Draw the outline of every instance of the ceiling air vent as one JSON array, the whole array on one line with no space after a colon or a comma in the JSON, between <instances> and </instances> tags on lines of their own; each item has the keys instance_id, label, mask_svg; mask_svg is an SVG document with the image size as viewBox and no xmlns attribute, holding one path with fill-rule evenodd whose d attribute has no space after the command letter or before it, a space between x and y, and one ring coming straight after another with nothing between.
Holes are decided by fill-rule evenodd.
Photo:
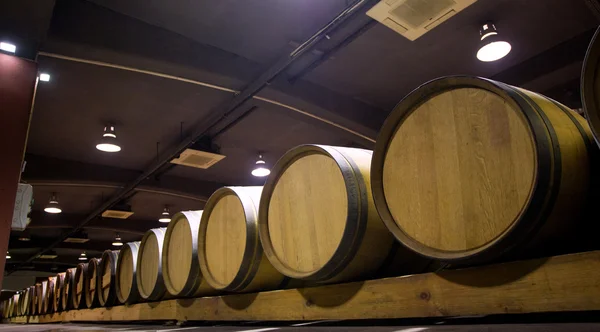
<instances>
[{"instance_id":1,"label":"ceiling air vent","mask_svg":"<svg viewBox=\"0 0 600 332\"><path fill-rule=\"evenodd\" d=\"M73 234L71 235L64 240L64 242L71 243L85 243L89 241L87 233L81 232L77 232L79 233Z\"/></svg>"},{"instance_id":2,"label":"ceiling air vent","mask_svg":"<svg viewBox=\"0 0 600 332\"><path fill-rule=\"evenodd\" d=\"M132 215L134 214L134 213L130 211L112 210L107 210L102 213L102 217L107 218L122 219L126 219Z\"/></svg>"},{"instance_id":3,"label":"ceiling air vent","mask_svg":"<svg viewBox=\"0 0 600 332\"><path fill-rule=\"evenodd\" d=\"M437 26L478 0L383 0L370 9L366 14L402 35L408 39L413 41Z\"/></svg>"},{"instance_id":4,"label":"ceiling air vent","mask_svg":"<svg viewBox=\"0 0 600 332\"><path fill-rule=\"evenodd\" d=\"M212 166L219 161L226 157L226 156L218 154L202 151L191 149L187 149L181 153L180 157L175 159L171 160L171 163L192 167L203 169L206 169Z\"/></svg>"}]
</instances>

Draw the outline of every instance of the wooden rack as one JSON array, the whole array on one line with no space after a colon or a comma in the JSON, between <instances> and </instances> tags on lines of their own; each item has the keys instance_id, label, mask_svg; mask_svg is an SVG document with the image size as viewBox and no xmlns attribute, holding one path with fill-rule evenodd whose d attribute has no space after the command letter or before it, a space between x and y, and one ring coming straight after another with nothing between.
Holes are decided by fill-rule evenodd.
<instances>
[{"instance_id":1,"label":"wooden rack","mask_svg":"<svg viewBox=\"0 0 600 332\"><path fill-rule=\"evenodd\" d=\"M12 318L7 322L24 323L41 323L87 321L130 321L175 320L180 321L197 320L220 321L249 320L308 320L331 319L373 319L453 316L600 310L600 251L589 252L525 261L514 262L481 267L367 281L307 288L190 299L169 300L108 308L77 310L38 316Z\"/></svg>"}]
</instances>

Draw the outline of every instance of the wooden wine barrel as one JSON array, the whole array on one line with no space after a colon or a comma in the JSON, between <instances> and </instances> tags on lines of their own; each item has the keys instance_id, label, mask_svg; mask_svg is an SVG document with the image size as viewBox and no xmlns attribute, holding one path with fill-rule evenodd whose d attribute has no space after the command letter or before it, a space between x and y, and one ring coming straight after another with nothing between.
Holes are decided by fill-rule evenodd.
<instances>
[{"instance_id":1,"label":"wooden wine barrel","mask_svg":"<svg viewBox=\"0 0 600 332\"><path fill-rule=\"evenodd\" d=\"M428 264L414 254L400 247L388 231L376 212L371 195L369 172L372 152L368 150L318 145L303 145L290 150L277 162L265 184L261 195L259 213L259 233L265 254L276 269L288 277L323 282L330 282L364 278L376 275L393 260L400 258L400 263L394 265L398 273L419 272Z\"/></svg>"},{"instance_id":2,"label":"wooden wine barrel","mask_svg":"<svg viewBox=\"0 0 600 332\"><path fill-rule=\"evenodd\" d=\"M19 295L15 306L16 316L21 316L22 314L22 308L24 295L22 290L15 293Z\"/></svg>"},{"instance_id":3,"label":"wooden wine barrel","mask_svg":"<svg viewBox=\"0 0 600 332\"><path fill-rule=\"evenodd\" d=\"M85 306L88 308L94 308L100 306L98 294L99 276L99 267L101 263L101 259L95 258L89 259L87 272L85 280L84 289Z\"/></svg>"},{"instance_id":4,"label":"wooden wine barrel","mask_svg":"<svg viewBox=\"0 0 600 332\"><path fill-rule=\"evenodd\" d=\"M43 309L44 313L48 314L53 312L53 307L52 303L54 291L56 280L56 276L51 276L49 277L48 277L46 293L44 298Z\"/></svg>"},{"instance_id":5,"label":"wooden wine barrel","mask_svg":"<svg viewBox=\"0 0 600 332\"><path fill-rule=\"evenodd\" d=\"M48 280L43 280L40 286L38 294L37 292L38 300L38 305L37 312L40 316L41 315L46 313L46 308L47 306L45 304L47 297L48 284Z\"/></svg>"},{"instance_id":6,"label":"wooden wine barrel","mask_svg":"<svg viewBox=\"0 0 600 332\"><path fill-rule=\"evenodd\" d=\"M140 301L140 297L136 277L138 253L140 242L134 242L126 243L121 250L117 259L115 286L115 290L117 295L118 301L122 303L132 304Z\"/></svg>"},{"instance_id":7,"label":"wooden wine barrel","mask_svg":"<svg viewBox=\"0 0 600 332\"><path fill-rule=\"evenodd\" d=\"M29 311L31 306L32 294L31 287L26 287L23 291L20 299L21 303L20 307L21 315L29 315Z\"/></svg>"},{"instance_id":8,"label":"wooden wine barrel","mask_svg":"<svg viewBox=\"0 0 600 332\"><path fill-rule=\"evenodd\" d=\"M138 251L137 267L136 279L140 295L142 299L153 301L162 299L167 295L162 272L162 256L164 237L167 228L155 228L146 232L141 241Z\"/></svg>"},{"instance_id":9,"label":"wooden wine barrel","mask_svg":"<svg viewBox=\"0 0 600 332\"><path fill-rule=\"evenodd\" d=\"M22 290L16 293L18 296L16 304L16 316L22 316L23 314L23 303L25 295L24 291Z\"/></svg>"},{"instance_id":10,"label":"wooden wine barrel","mask_svg":"<svg viewBox=\"0 0 600 332\"><path fill-rule=\"evenodd\" d=\"M74 284L74 279L76 268L71 268L66 270L63 283L63 287L61 293L61 307L62 311L69 310L73 308L72 293L72 289L74 289L73 282Z\"/></svg>"},{"instance_id":11,"label":"wooden wine barrel","mask_svg":"<svg viewBox=\"0 0 600 332\"><path fill-rule=\"evenodd\" d=\"M377 208L388 228L404 245L423 256L458 264L470 264L486 262L515 251L530 252L550 243L563 244L569 232L577 228L579 211L585 203L589 188L591 155L596 153L588 125L582 117L551 99L529 91L478 77L447 77L430 82L420 87L399 103L387 119L378 137L372 167L372 188Z\"/></svg>"},{"instance_id":12,"label":"wooden wine barrel","mask_svg":"<svg viewBox=\"0 0 600 332\"><path fill-rule=\"evenodd\" d=\"M85 307L85 288L86 280L88 272L88 263L79 263L76 268L73 281L71 290L72 302L72 309L80 309Z\"/></svg>"},{"instance_id":13,"label":"wooden wine barrel","mask_svg":"<svg viewBox=\"0 0 600 332\"><path fill-rule=\"evenodd\" d=\"M116 264L118 259L119 251L106 250L103 254L101 260L101 264L99 265L98 276L98 298L100 306L111 306L119 304L116 293Z\"/></svg>"},{"instance_id":14,"label":"wooden wine barrel","mask_svg":"<svg viewBox=\"0 0 600 332\"><path fill-rule=\"evenodd\" d=\"M33 285L29 287L29 306L27 310L27 314L30 315L34 315L35 313L36 304L35 300L36 296L36 285Z\"/></svg>"},{"instance_id":15,"label":"wooden wine barrel","mask_svg":"<svg viewBox=\"0 0 600 332\"><path fill-rule=\"evenodd\" d=\"M581 77L581 97L583 109L596 141L600 146L600 60L600 28L598 28L589 45L584 61L583 69Z\"/></svg>"},{"instance_id":16,"label":"wooden wine barrel","mask_svg":"<svg viewBox=\"0 0 600 332\"><path fill-rule=\"evenodd\" d=\"M57 274L54 289L52 301L53 311L56 312L62 311L62 307L61 298L63 291L66 273L67 272L62 272Z\"/></svg>"},{"instance_id":17,"label":"wooden wine barrel","mask_svg":"<svg viewBox=\"0 0 600 332\"><path fill-rule=\"evenodd\" d=\"M175 297L185 297L207 295L215 292L204 280L200 272L200 268L198 258L198 234L202 211L183 211L173 215L165 233L162 257L162 273L167 291Z\"/></svg>"},{"instance_id":18,"label":"wooden wine barrel","mask_svg":"<svg viewBox=\"0 0 600 332\"><path fill-rule=\"evenodd\" d=\"M40 306L40 302L42 297L42 284L37 282L34 286L35 289L34 294L32 306L32 310L33 314L37 315L40 314L39 310Z\"/></svg>"},{"instance_id":19,"label":"wooden wine barrel","mask_svg":"<svg viewBox=\"0 0 600 332\"><path fill-rule=\"evenodd\" d=\"M258 186L253 187L223 187L214 192L207 201L200 225L198 238L199 258L202 274L210 286L219 290L238 292L245 291L268 290L284 287L289 279L277 271L264 255L258 234L258 208L263 187Z\"/></svg>"},{"instance_id":20,"label":"wooden wine barrel","mask_svg":"<svg viewBox=\"0 0 600 332\"><path fill-rule=\"evenodd\" d=\"M15 317L16 315L16 309L19 296L18 294L14 294L9 300L9 317Z\"/></svg>"}]
</instances>

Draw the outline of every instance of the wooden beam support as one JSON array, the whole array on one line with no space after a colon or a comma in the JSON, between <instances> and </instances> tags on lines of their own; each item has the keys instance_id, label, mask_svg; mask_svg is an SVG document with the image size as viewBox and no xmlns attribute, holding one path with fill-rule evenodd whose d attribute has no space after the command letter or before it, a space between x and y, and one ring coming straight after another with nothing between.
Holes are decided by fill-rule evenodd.
<instances>
[{"instance_id":1,"label":"wooden beam support","mask_svg":"<svg viewBox=\"0 0 600 332\"><path fill-rule=\"evenodd\" d=\"M534 260L507 263L481 267L342 284L299 289L192 299L182 299L107 308L76 310L48 315L11 319L12 322L46 323L57 322L92 321L204 320L211 321L272 320L377 319L530 313L600 310L600 251L595 251Z\"/></svg>"}]
</instances>

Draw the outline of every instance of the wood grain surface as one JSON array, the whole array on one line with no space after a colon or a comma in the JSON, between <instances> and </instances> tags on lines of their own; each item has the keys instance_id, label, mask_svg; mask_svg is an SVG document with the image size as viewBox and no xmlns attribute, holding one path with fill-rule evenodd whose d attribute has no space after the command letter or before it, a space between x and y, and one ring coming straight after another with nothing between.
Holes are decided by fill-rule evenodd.
<instances>
[{"instance_id":1,"label":"wood grain surface","mask_svg":"<svg viewBox=\"0 0 600 332\"><path fill-rule=\"evenodd\" d=\"M449 251L458 251L476 248L484 245L501 235L518 219L531 193L535 176L535 159L532 135L523 116L496 94L482 89L462 88L444 92L428 100L412 112L398 128L390 143L384 163L383 176L385 196L392 215L400 228L409 236L429 247Z\"/></svg>"},{"instance_id":2,"label":"wood grain surface","mask_svg":"<svg viewBox=\"0 0 600 332\"><path fill-rule=\"evenodd\" d=\"M89 309L98 305L98 288L97 290L98 283L99 265L102 261L96 258L91 258L88 264L87 275L85 280L84 289L84 294L85 304Z\"/></svg>"},{"instance_id":3,"label":"wood grain surface","mask_svg":"<svg viewBox=\"0 0 600 332\"><path fill-rule=\"evenodd\" d=\"M110 321L193 320L200 321L291 320L346 319L377 319L534 313L549 312L595 311L600 309L600 252L596 251L534 260L514 262L480 267L358 282L290 290L191 299L184 301L174 300L106 308L76 310L48 315L32 316L28 322Z\"/></svg>"},{"instance_id":4,"label":"wood grain surface","mask_svg":"<svg viewBox=\"0 0 600 332\"><path fill-rule=\"evenodd\" d=\"M165 239L166 260L162 263L166 265L165 281L168 277L168 282L173 289L177 292L181 291L185 286L188 280L193 259L192 256L193 247L192 238L192 231L186 219L179 218L177 219L172 219L169 225L172 229L169 234Z\"/></svg>"},{"instance_id":5,"label":"wood grain surface","mask_svg":"<svg viewBox=\"0 0 600 332\"><path fill-rule=\"evenodd\" d=\"M124 246L120 253L118 261L117 270L117 279L118 287L117 287L119 299L121 302L125 302L129 295L132 290L133 282L135 277L133 273L133 268L135 265L134 258L132 254L131 250L128 246ZM139 246L139 242L137 245Z\"/></svg>"},{"instance_id":6,"label":"wood grain surface","mask_svg":"<svg viewBox=\"0 0 600 332\"><path fill-rule=\"evenodd\" d=\"M268 224L271 242L275 254L283 264L293 270L303 273L309 273L317 271L330 260L339 246L346 224L348 205L347 191L341 171L335 161L330 157L320 153L310 153L299 158L287 167L278 179L273 191L268 208Z\"/></svg>"},{"instance_id":7,"label":"wood grain surface","mask_svg":"<svg viewBox=\"0 0 600 332\"><path fill-rule=\"evenodd\" d=\"M160 254L159 251L159 243L154 233L150 233L141 247L138 256L138 267L137 272L139 276L138 279L138 286L142 297L146 298L150 295L156 284L158 279Z\"/></svg>"},{"instance_id":8,"label":"wood grain surface","mask_svg":"<svg viewBox=\"0 0 600 332\"><path fill-rule=\"evenodd\" d=\"M231 283L239 271L245 251L246 243L246 220L241 201L235 194L232 193L222 196L210 211L205 238L204 254L206 258L207 272L212 276L211 280L215 283L217 287L223 287Z\"/></svg>"},{"instance_id":9,"label":"wood grain surface","mask_svg":"<svg viewBox=\"0 0 600 332\"><path fill-rule=\"evenodd\" d=\"M73 304L72 303L72 289L73 287L76 268L67 269L61 296L61 309L64 310L71 309Z\"/></svg>"}]
</instances>

